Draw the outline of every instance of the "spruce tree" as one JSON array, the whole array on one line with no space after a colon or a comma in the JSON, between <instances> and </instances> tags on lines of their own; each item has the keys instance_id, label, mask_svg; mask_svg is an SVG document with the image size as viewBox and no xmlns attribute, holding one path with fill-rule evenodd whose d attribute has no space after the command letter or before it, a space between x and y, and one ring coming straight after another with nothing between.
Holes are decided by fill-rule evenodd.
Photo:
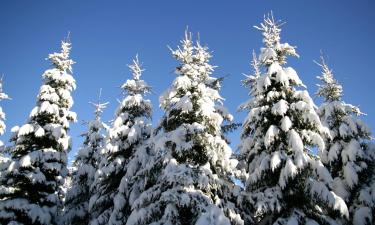
<instances>
[{"instance_id":1,"label":"spruce tree","mask_svg":"<svg viewBox=\"0 0 375 225\"><path fill-rule=\"evenodd\" d=\"M160 104L165 113L155 133L153 147L157 154L139 175L144 175L145 179L144 185L147 189L133 202L132 211L126 225L145 224L165 224L186 225L191 224L208 225L219 224L223 225L234 224L244 224L234 208L234 203L230 201L232 197L230 191L235 186L231 180L232 171L236 165L237 161L230 158L232 151L224 139L221 126L223 121L232 119L222 104L222 98L219 94L219 80L211 76L214 68L209 62L211 55L206 47L202 47L199 43L194 44L190 34L186 33L185 37L181 42L182 46L175 50L171 50L174 58L181 63L176 69L177 78L173 81L172 85L160 98Z\"/></svg>"},{"instance_id":2,"label":"spruce tree","mask_svg":"<svg viewBox=\"0 0 375 225\"><path fill-rule=\"evenodd\" d=\"M94 180L96 171L98 170L101 159L101 151L103 151L104 143L104 133L107 129L107 125L101 121L101 115L103 111L108 103L91 103L95 108L95 117L92 121L88 122L88 131L82 135L85 139L82 148L80 148L72 166L73 170L71 174L71 187L68 189L65 201L63 224L86 225L89 223L90 219L88 209L89 202L91 195L90 189Z\"/></svg>"},{"instance_id":3,"label":"spruce tree","mask_svg":"<svg viewBox=\"0 0 375 225\"><path fill-rule=\"evenodd\" d=\"M6 147L4 143L0 140L0 191L3 187L4 182L5 184L6 178L7 169L9 166L10 160L8 156L6 154ZM4 134L6 129L5 120L6 117L4 112L3 111L1 105L0 108L0 135ZM10 99L8 95L7 94L3 92L3 80L1 77L0 82L0 101L8 99Z\"/></svg>"},{"instance_id":4,"label":"spruce tree","mask_svg":"<svg viewBox=\"0 0 375 225\"><path fill-rule=\"evenodd\" d=\"M151 91L151 87L144 81L140 79L143 71L139 62L138 57L137 56L132 65L128 66L133 74L133 79L128 80L122 87L128 92L130 96L137 96L138 100L140 104L137 103L137 108L132 107L138 111L133 117L133 137L128 141L132 146L129 150L128 161L124 168L125 173L121 180L120 184L118 188L118 192L114 199L114 208L108 224L113 225L117 225L126 224L128 218L131 212L131 205L143 190L143 180L136 174L142 169L147 166L151 157L152 151L150 148L151 124L150 118L151 120L152 109L149 100L143 100L144 95Z\"/></svg>"},{"instance_id":5,"label":"spruce tree","mask_svg":"<svg viewBox=\"0 0 375 225\"><path fill-rule=\"evenodd\" d=\"M244 81L250 88L251 99L241 107L250 110L243 124L240 147L241 153L241 164L245 171L244 182L245 190L239 202L243 209L245 219L247 223L266 224L335 224L335 219L341 216L348 217L348 210L344 201L329 189L328 185L332 178L327 170L313 153L312 149L317 146L320 151L324 151L324 142L321 135L327 132L315 111L316 107L311 99L302 82L293 68L284 66L288 56L298 56L294 47L288 44L280 42L281 23L276 21L271 14L264 19L260 26L256 28L262 32L264 45L259 56L259 61L253 59L254 74Z\"/></svg>"},{"instance_id":6,"label":"spruce tree","mask_svg":"<svg viewBox=\"0 0 375 225\"><path fill-rule=\"evenodd\" d=\"M6 129L5 121L6 117L5 113L3 111L1 105L0 107L0 135L2 135L5 133ZM0 101L10 99L8 95L7 94L3 92L3 78L1 78L0 81ZM0 165L3 161L4 163L6 160L4 157L5 146L3 142L3 141L0 140Z\"/></svg>"},{"instance_id":7,"label":"spruce tree","mask_svg":"<svg viewBox=\"0 0 375 225\"><path fill-rule=\"evenodd\" d=\"M358 107L346 103L342 100L343 90L341 85L334 79L332 70L327 65L322 56L320 65L322 73L318 78L323 83L318 85L317 95L324 98L324 101L319 108L318 113L323 124L329 128L330 136L325 138L327 150L320 155L323 163L329 170L334 178L332 186L335 193L344 199L349 207L350 217L350 224L361 225L369 225L375 223L374 211L375 207L375 176L374 172L375 168L375 152L370 143L371 137L370 130L363 121L359 120L359 116L363 115Z\"/></svg>"},{"instance_id":8,"label":"spruce tree","mask_svg":"<svg viewBox=\"0 0 375 225\"><path fill-rule=\"evenodd\" d=\"M93 195L90 200L90 205L89 207L91 219L90 224L95 225L121 222L125 221L129 210L126 204L126 190L123 189L124 183L128 177L127 173L134 173L134 171L129 171L128 165L130 160L134 158L139 147L150 137L151 131L151 125L150 123L152 106L149 100L144 99L144 95L150 91L150 87L140 78L142 70L137 57L129 67L133 75L133 79L127 80L121 87L126 95L120 104L116 112L114 121L109 131L109 135L105 149L104 157L100 165L93 184L92 185ZM115 206L116 207L111 219L110 218Z\"/></svg>"},{"instance_id":9,"label":"spruce tree","mask_svg":"<svg viewBox=\"0 0 375 225\"><path fill-rule=\"evenodd\" d=\"M13 128L13 135L11 139L14 143L10 150L12 159L5 178L6 182L3 187L0 193L0 224L23 224L27 225L56 224L57 220L58 209L61 205L61 201L60 188L67 173L66 162L67 164L67 152L70 148L70 138L68 134L69 127L69 123L76 120L76 114L70 110L73 104L73 100L70 94L72 90L76 87L74 78L71 74L73 61L69 57L71 46L69 42L63 41L61 45L61 52L50 54L48 57L52 64L53 68L45 71L43 75L43 84L40 89L35 107L31 112L29 118L26 123L19 128L17 127Z\"/></svg>"}]
</instances>

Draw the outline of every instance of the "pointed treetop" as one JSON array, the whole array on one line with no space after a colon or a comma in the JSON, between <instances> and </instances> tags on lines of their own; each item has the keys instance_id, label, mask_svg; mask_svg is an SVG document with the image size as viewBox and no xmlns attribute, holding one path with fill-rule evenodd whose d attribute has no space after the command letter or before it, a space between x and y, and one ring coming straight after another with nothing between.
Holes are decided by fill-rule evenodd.
<instances>
[{"instance_id":1,"label":"pointed treetop","mask_svg":"<svg viewBox=\"0 0 375 225\"><path fill-rule=\"evenodd\" d=\"M338 81L334 79L332 70L329 68L323 56L321 56L321 63L319 63L315 61L316 64L321 67L322 71L321 75L316 77L323 82L322 83L324 84L318 84L318 90L316 94L317 95L325 98L325 101L336 101L341 99L343 90L342 89L342 85L340 85Z\"/></svg>"},{"instance_id":2,"label":"pointed treetop","mask_svg":"<svg viewBox=\"0 0 375 225\"><path fill-rule=\"evenodd\" d=\"M188 27L185 31L185 38L180 41L181 43L182 49L179 45L177 50L170 49L174 58L183 62L184 63L188 63L192 62L193 50L194 49L193 44L192 37L192 33L188 31Z\"/></svg>"},{"instance_id":3,"label":"pointed treetop","mask_svg":"<svg viewBox=\"0 0 375 225\"><path fill-rule=\"evenodd\" d=\"M70 38L70 32L69 30L67 36L64 41L64 42L69 43L71 43Z\"/></svg>"},{"instance_id":4,"label":"pointed treetop","mask_svg":"<svg viewBox=\"0 0 375 225\"><path fill-rule=\"evenodd\" d=\"M65 71L69 70L68 71L72 72L72 67L71 67L75 62L69 58L71 48L71 44L69 39L69 35L71 34L68 34L67 40L62 41L61 44L61 50L59 53L55 53L49 54L48 58L53 64L55 66L59 69Z\"/></svg>"},{"instance_id":5,"label":"pointed treetop","mask_svg":"<svg viewBox=\"0 0 375 225\"><path fill-rule=\"evenodd\" d=\"M134 60L133 58L133 64L129 65L128 66L133 75L133 79L136 80L140 80L141 75L144 70L145 72L145 70L141 68L141 62L140 64L138 57L138 53L135 58Z\"/></svg>"},{"instance_id":6,"label":"pointed treetop","mask_svg":"<svg viewBox=\"0 0 375 225\"><path fill-rule=\"evenodd\" d=\"M263 42L265 43L266 47L271 48L280 43L280 37L281 29L280 27L285 23L281 21L275 21L272 11L268 14L264 15L264 19L260 26L255 26L253 27L261 31L262 31L263 37L264 37Z\"/></svg>"},{"instance_id":7,"label":"pointed treetop","mask_svg":"<svg viewBox=\"0 0 375 225\"><path fill-rule=\"evenodd\" d=\"M9 99L11 98L7 95L7 94L3 92L3 74L0 79L0 100Z\"/></svg>"},{"instance_id":8,"label":"pointed treetop","mask_svg":"<svg viewBox=\"0 0 375 225\"><path fill-rule=\"evenodd\" d=\"M182 40L180 45L175 50L170 48L172 55L176 60L180 61L180 65L176 67L175 73L178 75L190 77L188 78L198 81L202 81L208 79L213 70L217 66L213 66L209 64L210 59L212 56L207 47L200 44L199 40L193 42L192 33L186 30L184 39Z\"/></svg>"},{"instance_id":9,"label":"pointed treetop","mask_svg":"<svg viewBox=\"0 0 375 225\"><path fill-rule=\"evenodd\" d=\"M253 26L258 30L262 31L263 39L263 43L265 44L265 48L262 48L262 52L259 57L261 62L266 65L270 65L275 62L277 62L282 65L286 63L286 57L290 55L291 56L300 57L296 52L296 47L292 46L287 43L280 43L280 39L281 27L284 23L280 21L276 21L273 16L272 12L269 14L264 16L264 19L260 26Z\"/></svg>"},{"instance_id":10,"label":"pointed treetop","mask_svg":"<svg viewBox=\"0 0 375 225\"><path fill-rule=\"evenodd\" d=\"M110 102L103 103L99 102L101 101L101 97L102 89L100 88L98 99L99 100L95 103L91 102L89 102L93 107L94 105L95 110L94 115L95 113L95 119L100 119L101 113L102 115L104 109L106 108L109 103Z\"/></svg>"},{"instance_id":11,"label":"pointed treetop","mask_svg":"<svg viewBox=\"0 0 375 225\"><path fill-rule=\"evenodd\" d=\"M150 92L151 88L145 81L141 80L141 76L143 71L145 71L146 70L141 67L141 64L138 58L137 54L134 60L133 58L133 64L127 66L129 67L131 72L132 72L133 78L126 81L121 87L124 91L126 94L126 92L131 95L140 94L144 94Z\"/></svg>"}]
</instances>

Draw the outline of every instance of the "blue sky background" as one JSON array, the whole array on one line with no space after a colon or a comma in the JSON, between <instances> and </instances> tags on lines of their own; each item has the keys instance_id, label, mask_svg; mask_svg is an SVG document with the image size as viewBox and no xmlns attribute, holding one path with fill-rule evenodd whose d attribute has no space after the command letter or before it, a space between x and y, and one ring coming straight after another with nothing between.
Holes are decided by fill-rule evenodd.
<instances>
[{"instance_id":1,"label":"blue sky background","mask_svg":"<svg viewBox=\"0 0 375 225\"><path fill-rule=\"evenodd\" d=\"M236 121L241 122L246 114L236 112L238 105L248 99L247 90L241 87L240 81L245 77L241 74L250 72L249 62L253 48L258 52L262 45L261 34L251 27L262 22L263 15L273 10L275 17L288 22L283 26L282 40L298 47L299 59L290 59L288 65L293 67L307 86L311 96L316 90L316 77L321 71L312 61L319 59L321 49L328 57L328 63L332 67L337 78L344 86L344 100L360 107L368 116L363 118L374 131L375 125L375 93L374 89L375 79L374 69L375 1L371 0L331 0L303 1L299 0L287 1L272 0L264 1L179 1L175 0L155 1L107 1L91 0L37 1L5 0L0 2L0 74L4 74L4 89L14 100L1 102L7 115L7 133L1 138L8 141L10 128L24 123L35 104L35 99L42 81L40 76L49 66L49 62L45 60L48 54L59 50L61 41L70 30L73 47L71 57L77 62L73 69L78 88L73 94L75 102L73 109L78 115L79 122L71 125L71 135L73 139L73 153L83 143L79 135L86 129L81 124L82 120L88 120L93 117L92 108L87 102L97 100L98 89L103 88L102 99L111 103L103 116L103 120L111 120L118 104L116 100L121 98L119 86L130 76L127 66L137 52L146 70L143 77L153 88L154 94L148 95L154 105L154 114L153 121L155 125L163 113L158 106L159 95L169 86L174 77L173 71L177 63L171 56L167 46L175 48L183 36L186 25L195 34L199 31L201 43L208 45L213 53L212 64L217 65L215 76L226 76L221 93L226 100L225 104L234 115ZM238 144L239 136L237 131L231 135L233 148Z\"/></svg>"}]
</instances>

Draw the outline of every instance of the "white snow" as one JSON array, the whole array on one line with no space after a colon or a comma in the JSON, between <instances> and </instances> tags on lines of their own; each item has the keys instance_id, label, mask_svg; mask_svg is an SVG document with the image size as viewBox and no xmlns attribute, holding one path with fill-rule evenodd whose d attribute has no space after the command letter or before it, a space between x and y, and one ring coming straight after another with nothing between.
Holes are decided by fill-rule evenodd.
<instances>
[{"instance_id":1,"label":"white snow","mask_svg":"<svg viewBox=\"0 0 375 225\"><path fill-rule=\"evenodd\" d=\"M286 132L290 130L289 129L292 127L292 123L289 117L288 116L284 116L281 120L281 126L280 126L282 130Z\"/></svg>"},{"instance_id":2,"label":"white snow","mask_svg":"<svg viewBox=\"0 0 375 225\"><path fill-rule=\"evenodd\" d=\"M279 128L278 130L277 126L271 125L268 129L265 135L264 139L264 143L266 147L270 147L273 142L277 139L279 132Z\"/></svg>"},{"instance_id":3,"label":"white snow","mask_svg":"<svg viewBox=\"0 0 375 225\"><path fill-rule=\"evenodd\" d=\"M277 102L277 103L273 105L271 110L274 115L283 115L287 112L288 108L288 102L283 99L281 99L281 100Z\"/></svg>"},{"instance_id":4,"label":"white snow","mask_svg":"<svg viewBox=\"0 0 375 225\"><path fill-rule=\"evenodd\" d=\"M22 126L21 126L18 132L18 136L22 136L27 135L33 132L34 132L34 126L30 124L26 124Z\"/></svg>"},{"instance_id":5,"label":"white snow","mask_svg":"<svg viewBox=\"0 0 375 225\"><path fill-rule=\"evenodd\" d=\"M195 224L196 225L231 225L231 224L228 218L224 215L223 211L216 206L213 206L208 209L207 208L207 212L203 213L199 218Z\"/></svg>"}]
</instances>

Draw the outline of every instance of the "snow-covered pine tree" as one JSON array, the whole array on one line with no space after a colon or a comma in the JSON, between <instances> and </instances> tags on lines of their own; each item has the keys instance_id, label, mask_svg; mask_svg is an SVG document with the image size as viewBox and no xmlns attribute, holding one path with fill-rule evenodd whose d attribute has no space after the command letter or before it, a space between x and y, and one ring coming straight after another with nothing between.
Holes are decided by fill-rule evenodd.
<instances>
[{"instance_id":1,"label":"snow-covered pine tree","mask_svg":"<svg viewBox=\"0 0 375 225\"><path fill-rule=\"evenodd\" d=\"M94 193L90 200L89 208L91 216L90 224L95 225L114 223L121 221L126 221L127 214L129 214L125 196L128 190L123 189L124 184L121 181L124 176L126 177L128 173L134 173L134 171L128 171L128 164L143 143L150 138L151 130L151 125L150 121L151 117L152 106L149 100L144 99L144 95L150 91L150 86L144 81L140 79L142 71L137 56L132 65L128 65L133 75L133 79L127 80L121 87L126 94L119 106L116 112L114 121L109 131L109 135L105 149L104 158L101 162L92 187ZM110 220L115 205L117 210L113 214Z\"/></svg>"},{"instance_id":2,"label":"snow-covered pine tree","mask_svg":"<svg viewBox=\"0 0 375 225\"><path fill-rule=\"evenodd\" d=\"M4 134L6 129L5 120L5 114L3 111L1 105L0 108L0 135L2 135ZM8 95L7 94L3 92L3 76L0 80L0 101L10 99ZM0 140L0 165L5 159L3 154L5 149L4 143Z\"/></svg>"},{"instance_id":3,"label":"snow-covered pine tree","mask_svg":"<svg viewBox=\"0 0 375 225\"><path fill-rule=\"evenodd\" d=\"M73 61L69 57L71 46L70 42L62 41L61 52L50 54L48 58L52 62L53 68L45 71L43 75L44 82L40 89L37 99L36 106L31 112L26 124L12 129L13 135L11 139L14 143L10 150L12 160L8 169L6 178L7 182L0 192L0 224L48 225L57 224L57 219L58 209L61 205L60 191L59 190L67 173L66 162L67 164L67 152L70 148L70 138L68 134L69 127L69 123L76 120L76 114L70 110L73 104L73 100L70 93L76 87L74 78L71 74Z\"/></svg>"},{"instance_id":4,"label":"snow-covered pine tree","mask_svg":"<svg viewBox=\"0 0 375 225\"><path fill-rule=\"evenodd\" d=\"M370 130L363 121L358 118L362 114L359 108L350 104L345 103L342 99L342 86L334 79L332 71L326 63L323 57L321 57L321 63L316 63L321 67L322 73L318 78L323 83L318 85L317 95L324 98L324 101L317 111L323 124L330 129L330 137L325 137L325 141L327 150L320 155L323 163L330 171L334 180L332 186L334 192L345 200L349 208L350 216L350 224L359 225L369 225L375 223L375 176L374 172L375 168L375 150L369 145L371 138Z\"/></svg>"},{"instance_id":5,"label":"snow-covered pine tree","mask_svg":"<svg viewBox=\"0 0 375 225\"><path fill-rule=\"evenodd\" d=\"M106 124L101 121L101 115L103 111L108 103L100 103L100 94L99 96L99 101L96 103L89 102L95 107L95 118L88 122L88 131L82 135L85 139L82 148L80 148L73 163L73 170L71 174L71 183L72 185L67 192L65 200L65 204L62 223L68 225L72 224L77 225L88 225L90 220L88 209L89 202L91 195L90 189L92 184L94 181L96 171L98 170L101 159L101 155L104 145L105 134L108 129Z\"/></svg>"},{"instance_id":6,"label":"snow-covered pine tree","mask_svg":"<svg viewBox=\"0 0 375 225\"><path fill-rule=\"evenodd\" d=\"M125 173L121 180L117 193L114 199L114 207L108 223L110 225L125 225L131 212L131 205L144 189L144 177L137 174L150 162L152 155L152 149L150 148L151 126L151 122L152 108L149 100L143 100L144 95L151 91L151 87L144 81L140 79L143 71L144 71L141 66L137 56L132 65L128 65L133 75L133 79L128 80L123 86L124 90L126 90L130 97L126 102L133 102L137 97L136 103L131 110L136 110L138 113L133 113L132 118L133 124L131 129L132 137L128 137L128 142L131 143L131 147L126 151L129 151L128 156L128 161L123 170ZM130 104L125 102L124 102L124 104Z\"/></svg>"},{"instance_id":7,"label":"snow-covered pine tree","mask_svg":"<svg viewBox=\"0 0 375 225\"><path fill-rule=\"evenodd\" d=\"M211 56L206 47L202 47L198 42L195 46L190 35L187 31L185 37L181 42L182 46L175 50L171 50L174 58L181 62L176 69L177 78L173 81L172 85L160 98L160 105L166 112L155 132L154 147L157 155L143 171L148 180L144 183L147 188L132 205L133 210L126 225L154 224L197 225L215 225L243 224L242 220L235 210L234 205L230 200L231 196L230 191L234 185L230 178L232 171L238 162L230 158L232 153L231 149L222 137L221 127L223 120L232 120L231 116L222 105L222 99L219 94L219 81L211 76L214 67L208 63Z\"/></svg>"},{"instance_id":8,"label":"snow-covered pine tree","mask_svg":"<svg viewBox=\"0 0 375 225\"><path fill-rule=\"evenodd\" d=\"M306 90L300 90L304 85L293 68L285 67L287 56L298 56L294 47L286 43L280 43L280 22L275 21L272 15L265 17L260 27L255 27L262 32L265 47L261 48L261 53L258 60L253 62L255 73L247 79L246 83L250 86L252 99L241 107L250 110L243 124L240 143L242 165L247 173L244 180L245 189L243 198L239 199L244 211L247 223L266 224L335 224L334 219L341 216L348 217L348 210L345 202L328 188L328 184L332 179L328 171L312 152L312 147L317 146L320 152L324 150L324 142L321 136L326 130L315 111L316 107Z\"/></svg>"},{"instance_id":9,"label":"snow-covered pine tree","mask_svg":"<svg viewBox=\"0 0 375 225\"><path fill-rule=\"evenodd\" d=\"M2 186L4 182L6 179L7 168L9 167L10 159L5 154L5 147L4 143L0 140L0 189L2 189ZM6 129L5 120L5 114L3 111L1 105L0 107L0 136L4 134ZM3 100L10 99L8 95L7 94L3 92L3 80L1 77L0 82L0 102Z\"/></svg>"}]
</instances>

